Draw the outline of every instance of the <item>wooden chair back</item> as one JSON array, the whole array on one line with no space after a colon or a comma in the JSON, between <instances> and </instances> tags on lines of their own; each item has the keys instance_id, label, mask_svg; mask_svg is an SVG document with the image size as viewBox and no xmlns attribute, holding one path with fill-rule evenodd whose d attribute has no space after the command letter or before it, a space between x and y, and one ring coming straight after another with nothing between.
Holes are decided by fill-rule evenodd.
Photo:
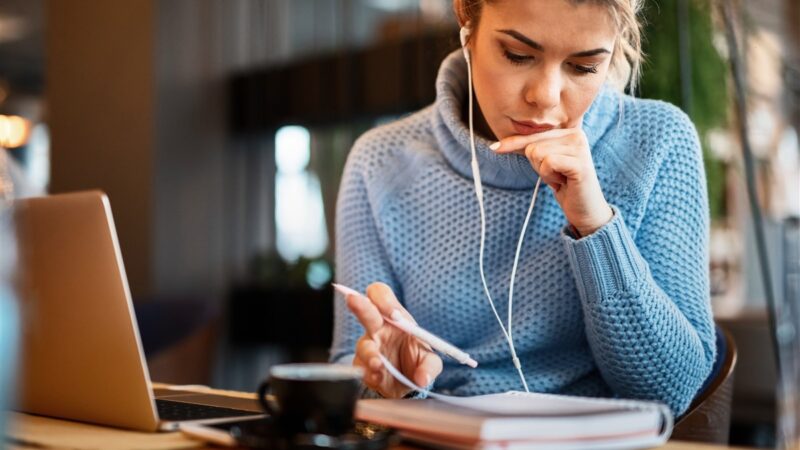
<instances>
[{"instance_id":1,"label":"wooden chair back","mask_svg":"<svg viewBox=\"0 0 800 450\"><path fill-rule=\"evenodd\" d=\"M737 351L735 343L729 333L717 325L717 334L718 364L715 373L705 389L698 394L686 413L677 420L670 439L727 445L730 429L734 371L737 359Z\"/></svg>"}]
</instances>

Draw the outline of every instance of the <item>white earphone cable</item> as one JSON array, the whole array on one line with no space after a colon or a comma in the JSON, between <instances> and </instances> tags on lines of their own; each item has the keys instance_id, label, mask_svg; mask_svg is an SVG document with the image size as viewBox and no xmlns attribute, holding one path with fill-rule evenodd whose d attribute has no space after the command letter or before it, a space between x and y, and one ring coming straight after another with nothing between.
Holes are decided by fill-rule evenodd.
<instances>
[{"instance_id":1,"label":"white earphone cable","mask_svg":"<svg viewBox=\"0 0 800 450\"><path fill-rule=\"evenodd\" d=\"M486 219L483 198L483 192L474 140L472 84L471 63L466 48L464 50L467 65L468 79L468 116L470 136L471 164L476 195L478 201L481 221L481 229L479 253L479 270L484 291L493 312L509 345L513 363L518 373L525 391L530 392L522 370L521 363L517 355L511 334L513 297L513 287L522 243L534 206L540 182L537 180L532 199L525 219L516 250L511 277L509 292L508 317L508 330L504 325L497 311L491 296L485 276L483 264L484 257L486 226ZM461 45L465 45L463 39Z\"/></svg>"},{"instance_id":2,"label":"white earphone cable","mask_svg":"<svg viewBox=\"0 0 800 450\"><path fill-rule=\"evenodd\" d=\"M513 296L515 280L521 249L527 229L535 204L541 181L538 177L531 200L518 241L515 254L511 275L509 287L508 326L508 331L509 339L512 339L512 318Z\"/></svg>"}]
</instances>

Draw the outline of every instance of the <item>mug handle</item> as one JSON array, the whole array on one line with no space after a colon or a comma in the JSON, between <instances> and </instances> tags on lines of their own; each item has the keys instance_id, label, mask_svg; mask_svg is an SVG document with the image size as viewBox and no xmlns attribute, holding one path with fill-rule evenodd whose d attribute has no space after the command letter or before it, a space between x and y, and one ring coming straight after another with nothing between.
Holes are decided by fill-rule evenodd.
<instances>
[{"instance_id":1,"label":"mug handle","mask_svg":"<svg viewBox=\"0 0 800 450\"><path fill-rule=\"evenodd\" d=\"M259 386L258 392L258 400L263 409L271 416L274 417L276 416L276 411L274 407L266 399L266 394L270 388L268 379Z\"/></svg>"}]
</instances>

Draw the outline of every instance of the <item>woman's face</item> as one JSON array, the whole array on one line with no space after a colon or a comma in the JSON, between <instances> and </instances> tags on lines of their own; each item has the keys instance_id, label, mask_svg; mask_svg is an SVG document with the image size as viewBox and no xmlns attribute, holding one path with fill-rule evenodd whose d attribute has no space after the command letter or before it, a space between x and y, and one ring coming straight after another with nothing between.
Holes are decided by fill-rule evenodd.
<instances>
[{"instance_id":1,"label":"woman's face","mask_svg":"<svg viewBox=\"0 0 800 450\"><path fill-rule=\"evenodd\" d=\"M513 135L530 134L554 128L569 128L579 126L584 115L606 79L617 35L617 31L605 7L590 1L577 4L567 0L503 0L484 4L477 29L472 30L469 42L472 64L475 94L484 120L497 140Z\"/></svg>"}]
</instances>

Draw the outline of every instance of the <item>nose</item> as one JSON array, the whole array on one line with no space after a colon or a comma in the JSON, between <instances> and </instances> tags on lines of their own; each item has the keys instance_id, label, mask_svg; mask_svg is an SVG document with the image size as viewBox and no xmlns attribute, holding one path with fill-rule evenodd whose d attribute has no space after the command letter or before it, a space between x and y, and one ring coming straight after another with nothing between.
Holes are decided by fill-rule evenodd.
<instances>
[{"instance_id":1,"label":"nose","mask_svg":"<svg viewBox=\"0 0 800 450\"><path fill-rule=\"evenodd\" d=\"M560 71L552 69L544 69L528 82L525 88L524 97L526 102L542 111L550 110L559 104L562 87L562 81Z\"/></svg>"}]
</instances>

